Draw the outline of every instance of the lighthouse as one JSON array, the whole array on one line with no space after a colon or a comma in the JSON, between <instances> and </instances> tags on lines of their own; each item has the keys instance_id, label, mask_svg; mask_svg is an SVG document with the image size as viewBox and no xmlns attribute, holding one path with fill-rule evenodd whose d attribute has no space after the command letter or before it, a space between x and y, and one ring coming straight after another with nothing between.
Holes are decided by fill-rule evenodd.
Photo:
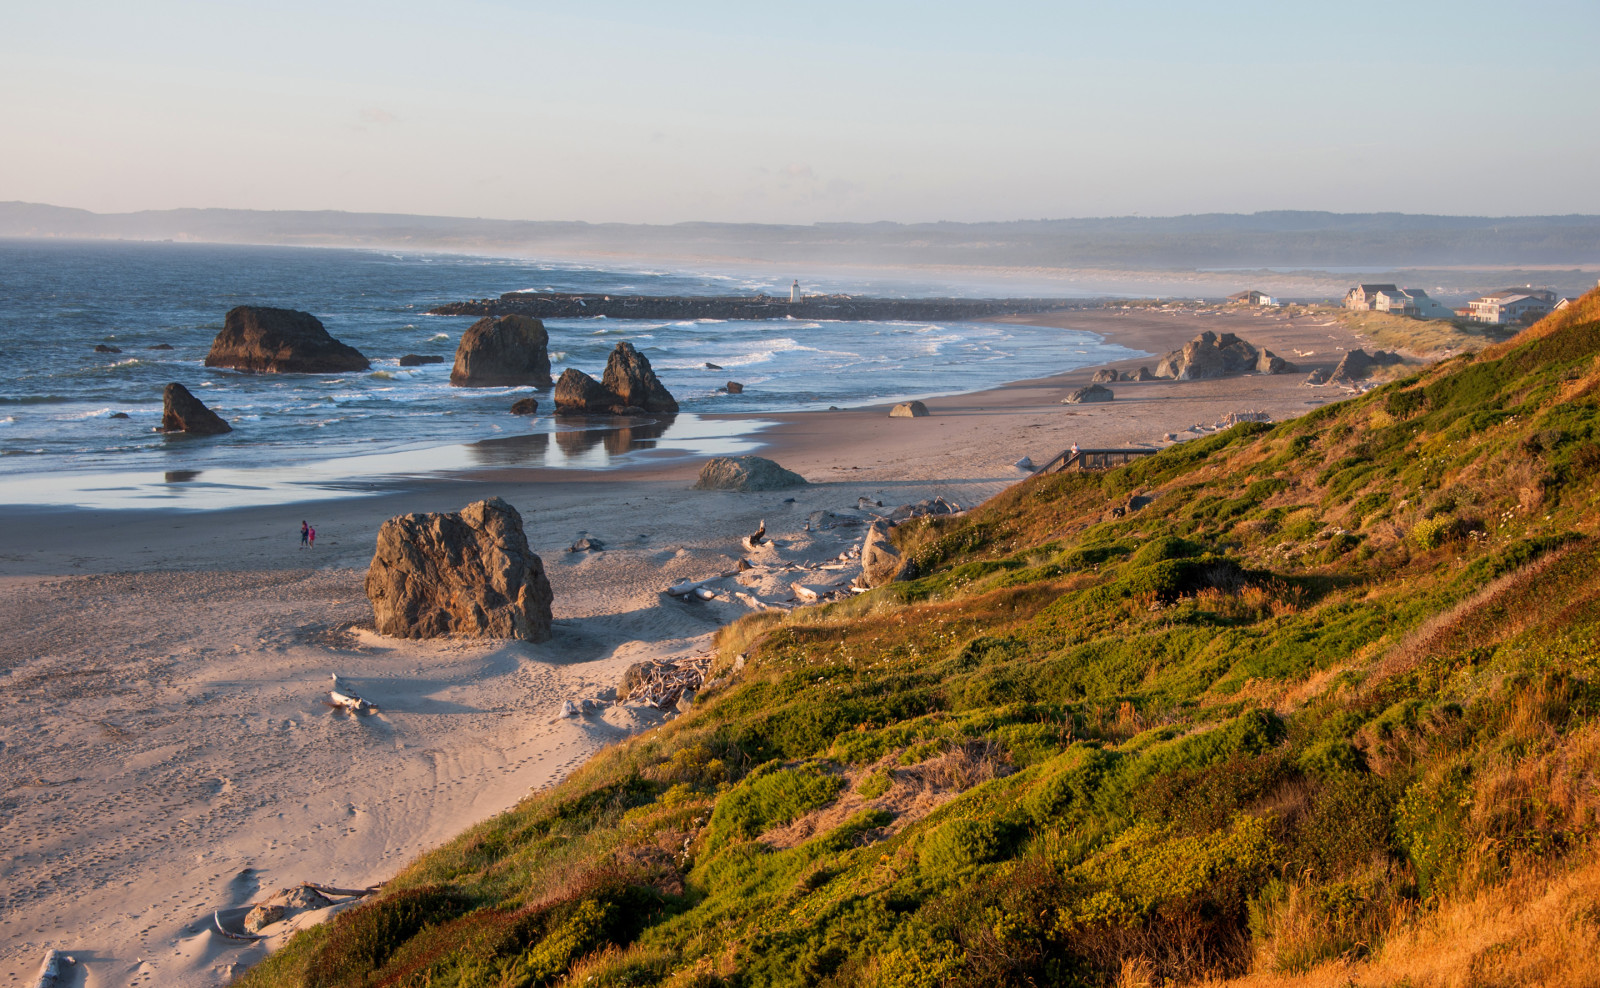
<instances>
[{"instance_id":1,"label":"lighthouse","mask_svg":"<svg viewBox=\"0 0 1600 988\"><path fill-rule=\"evenodd\" d=\"M790 297L791 304L797 304L802 301L802 297L800 287L797 279L792 282Z\"/></svg>"}]
</instances>

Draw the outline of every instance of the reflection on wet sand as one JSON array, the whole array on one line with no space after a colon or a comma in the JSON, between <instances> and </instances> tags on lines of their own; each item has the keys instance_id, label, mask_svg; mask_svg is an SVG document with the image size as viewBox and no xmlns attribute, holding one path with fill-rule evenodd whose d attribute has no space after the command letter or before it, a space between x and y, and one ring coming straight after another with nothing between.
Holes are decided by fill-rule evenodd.
<instances>
[{"instance_id":1,"label":"reflection on wet sand","mask_svg":"<svg viewBox=\"0 0 1600 988\"><path fill-rule=\"evenodd\" d=\"M556 432L553 437L563 465L601 466L611 457L620 456L631 451L654 448L657 442L673 425L676 415L665 415L648 419L618 418L588 420L585 427ZM471 444L467 447L475 463L491 466L524 466L557 465L549 462L551 433L537 433L522 436L498 438Z\"/></svg>"},{"instance_id":2,"label":"reflection on wet sand","mask_svg":"<svg viewBox=\"0 0 1600 988\"><path fill-rule=\"evenodd\" d=\"M192 482L200 476L201 471L195 470L176 470L164 472L164 483L183 483Z\"/></svg>"}]
</instances>

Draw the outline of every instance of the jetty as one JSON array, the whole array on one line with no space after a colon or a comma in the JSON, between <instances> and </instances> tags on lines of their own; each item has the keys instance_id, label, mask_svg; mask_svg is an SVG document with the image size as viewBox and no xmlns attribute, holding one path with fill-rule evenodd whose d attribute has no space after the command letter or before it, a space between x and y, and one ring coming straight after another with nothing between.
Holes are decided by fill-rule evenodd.
<instances>
[{"instance_id":1,"label":"jetty","mask_svg":"<svg viewBox=\"0 0 1600 988\"><path fill-rule=\"evenodd\" d=\"M428 311L432 315L501 316L514 314L542 318L590 318L682 320L702 319L755 320L797 319L859 321L932 320L950 321L1100 307L1102 299L1026 298L892 298L843 295L779 296L711 296L689 295L657 296L548 292L509 292L497 297L442 304Z\"/></svg>"}]
</instances>

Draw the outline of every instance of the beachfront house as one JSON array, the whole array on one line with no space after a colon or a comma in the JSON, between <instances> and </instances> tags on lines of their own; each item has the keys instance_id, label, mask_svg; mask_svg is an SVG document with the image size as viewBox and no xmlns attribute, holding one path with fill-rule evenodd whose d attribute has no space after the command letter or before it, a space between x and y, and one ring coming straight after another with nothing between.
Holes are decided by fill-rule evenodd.
<instances>
[{"instance_id":1,"label":"beachfront house","mask_svg":"<svg viewBox=\"0 0 1600 988\"><path fill-rule=\"evenodd\" d=\"M1400 288L1392 284L1362 284L1351 289L1345 296L1344 307L1355 311L1376 311L1427 319L1449 318L1450 311L1429 297L1424 290L1413 288Z\"/></svg>"},{"instance_id":2,"label":"beachfront house","mask_svg":"<svg viewBox=\"0 0 1600 988\"><path fill-rule=\"evenodd\" d=\"M1270 307L1279 305L1277 300L1268 294L1257 290L1248 290L1228 296L1227 301L1232 304L1239 304L1255 306L1265 306Z\"/></svg>"},{"instance_id":3,"label":"beachfront house","mask_svg":"<svg viewBox=\"0 0 1600 988\"><path fill-rule=\"evenodd\" d=\"M1494 325L1530 324L1552 311L1557 299L1554 293L1548 290L1526 286L1521 289L1506 289L1484 295L1470 301L1467 306L1467 317L1477 322Z\"/></svg>"},{"instance_id":4,"label":"beachfront house","mask_svg":"<svg viewBox=\"0 0 1600 988\"><path fill-rule=\"evenodd\" d=\"M1398 286L1391 284L1359 284L1347 292L1343 304L1345 308L1357 311L1370 311L1374 309L1377 295L1384 292L1399 292Z\"/></svg>"}]
</instances>

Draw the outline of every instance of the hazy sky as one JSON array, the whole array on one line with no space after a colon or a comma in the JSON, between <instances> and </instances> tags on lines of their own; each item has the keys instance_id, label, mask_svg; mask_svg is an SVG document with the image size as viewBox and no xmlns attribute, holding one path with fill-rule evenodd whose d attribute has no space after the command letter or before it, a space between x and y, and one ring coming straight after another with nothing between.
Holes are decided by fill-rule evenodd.
<instances>
[{"instance_id":1,"label":"hazy sky","mask_svg":"<svg viewBox=\"0 0 1600 988\"><path fill-rule=\"evenodd\" d=\"M1600 212L1599 0L1501 2L985 2L461 2L96 2L3 0L0 4L0 197L112 211L189 206L357 210L531 219L667 222L697 219L803 223L831 220L965 220L1295 209L1493 214Z\"/></svg>"}]
</instances>

